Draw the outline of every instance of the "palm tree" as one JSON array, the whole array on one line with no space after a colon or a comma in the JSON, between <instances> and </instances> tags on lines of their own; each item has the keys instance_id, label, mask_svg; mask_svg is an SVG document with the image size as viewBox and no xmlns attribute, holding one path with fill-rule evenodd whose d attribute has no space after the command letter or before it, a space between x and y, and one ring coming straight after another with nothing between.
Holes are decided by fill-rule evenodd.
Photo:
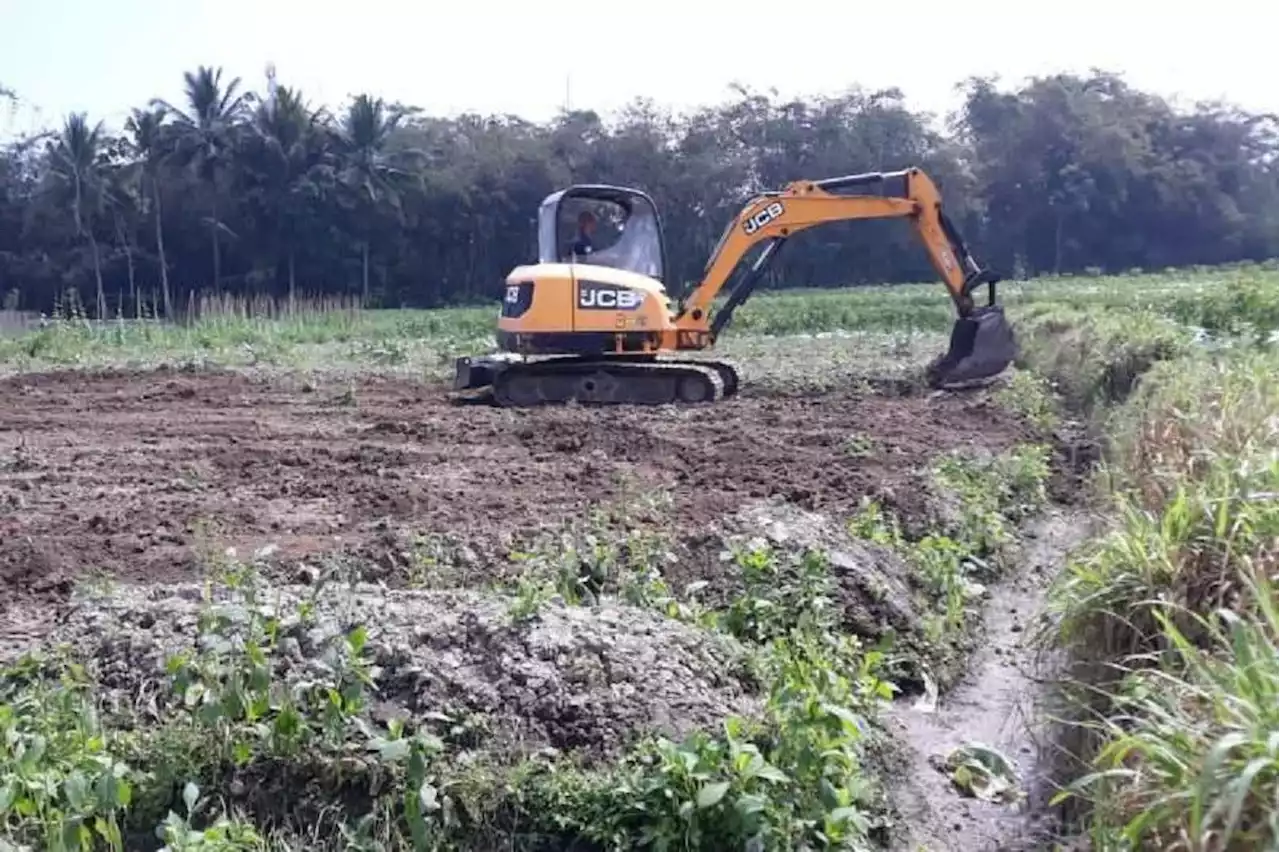
<instances>
[{"instance_id":1,"label":"palm tree","mask_svg":"<svg viewBox=\"0 0 1280 852\"><path fill-rule=\"evenodd\" d=\"M262 213L262 218L277 255L277 270L280 258L287 264L289 296L291 301L296 293L296 252L316 200L323 197L334 181L335 172L327 143L325 112L310 110L299 91L285 87L273 87L270 97L257 108L244 151L244 170L250 186L249 199Z\"/></svg>"},{"instance_id":2,"label":"palm tree","mask_svg":"<svg viewBox=\"0 0 1280 852\"><path fill-rule=\"evenodd\" d=\"M388 107L382 99L363 94L355 98L342 118L337 133L339 153L342 159L341 182L348 192L358 212L357 216L362 267L362 296L366 304L370 295L369 266L372 223L377 213L386 206L392 208L398 215L402 214L400 187L410 173L399 167L400 163L414 156L418 152L408 151L395 155L388 151L388 142L394 132L411 111L399 106Z\"/></svg>"},{"instance_id":3,"label":"palm tree","mask_svg":"<svg viewBox=\"0 0 1280 852\"><path fill-rule=\"evenodd\" d=\"M163 231L163 219L160 186L160 172L165 158L167 141L164 134L165 109L154 107L148 110L135 109L126 124L126 129L130 136L130 144L138 171L140 203L144 206L149 202L152 208L165 317L173 319L173 309Z\"/></svg>"},{"instance_id":4,"label":"palm tree","mask_svg":"<svg viewBox=\"0 0 1280 852\"><path fill-rule=\"evenodd\" d=\"M126 260L130 299L135 311L140 309L136 279L136 269L134 260L137 223L141 215L142 201L139 192L139 178L136 164L125 161L117 161L108 166L103 172L104 199L111 212L117 242Z\"/></svg>"},{"instance_id":5,"label":"palm tree","mask_svg":"<svg viewBox=\"0 0 1280 852\"><path fill-rule=\"evenodd\" d=\"M241 78L234 78L224 86L222 82L222 70L201 66L195 72L184 73L187 110L183 111L161 100L153 101L153 106L158 106L174 116L175 146L173 152L179 163L192 169L209 190L210 210L209 222L213 264L213 283L216 290L221 280L221 260L219 232L225 229L219 218L219 180L230 160L234 134L248 107L249 94L239 92Z\"/></svg>"},{"instance_id":6,"label":"palm tree","mask_svg":"<svg viewBox=\"0 0 1280 852\"><path fill-rule=\"evenodd\" d=\"M97 292L97 317L102 320L107 315L99 247L93 231L93 214L101 208L104 198L101 152L103 139L101 121L91 127L85 113L74 113L68 116L61 131L50 147L51 174L65 186L71 189L70 205L76 236L85 238L90 245Z\"/></svg>"}]
</instances>

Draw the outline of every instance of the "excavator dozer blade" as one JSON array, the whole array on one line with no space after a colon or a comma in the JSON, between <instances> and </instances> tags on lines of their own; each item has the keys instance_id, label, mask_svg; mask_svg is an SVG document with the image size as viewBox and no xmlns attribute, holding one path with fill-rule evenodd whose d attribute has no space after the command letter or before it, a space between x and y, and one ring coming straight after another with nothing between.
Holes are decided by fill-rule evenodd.
<instances>
[{"instance_id":1,"label":"excavator dozer blade","mask_svg":"<svg viewBox=\"0 0 1280 852\"><path fill-rule=\"evenodd\" d=\"M1000 305L990 305L977 308L967 317L958 319L953 326L948 352L928 365L926 378L930 387L943 388L976 384L995 377L1005 370L1017 356L1018 349L1016 339Z\"/></svg>"}]
</instances>

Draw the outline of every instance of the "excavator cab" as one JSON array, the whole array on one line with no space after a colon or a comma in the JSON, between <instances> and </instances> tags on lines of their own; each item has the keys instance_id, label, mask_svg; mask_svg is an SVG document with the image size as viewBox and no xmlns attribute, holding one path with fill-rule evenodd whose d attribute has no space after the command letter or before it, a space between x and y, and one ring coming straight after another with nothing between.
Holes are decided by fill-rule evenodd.
<instances>
[{"instance_id":1,"label":"excavator cab","mask_svg":"<svg viewBox=\"0 0 1280 852\"><path fill-rule=\"evenodd\" d=\"M548 195L540 206L538 216L538 259L540 263L574 263L608 267L644 275L660 283L663 279L665 255L661 224L655 204L646 193L632 188L599 184L595 185L575 185Z\"/></svg>"}]
</instances>

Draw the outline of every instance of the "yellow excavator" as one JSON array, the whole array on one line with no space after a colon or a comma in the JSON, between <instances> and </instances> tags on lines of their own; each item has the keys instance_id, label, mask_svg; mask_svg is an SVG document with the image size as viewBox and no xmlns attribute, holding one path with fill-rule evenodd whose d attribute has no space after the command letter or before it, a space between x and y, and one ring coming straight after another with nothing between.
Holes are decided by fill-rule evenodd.
<instances>
[{"instance_id":1,"label":"yellow excavator","mask_svg":"<svg viewBox=\"0 0 1280 852\"><path fill-rule=\"evenodd\" d=\"M740 378L729 363L674 355L710 349L789 237L815 226L842 220L905 218L912 224L949 291L958 315L947 352L927 366L926 381L934 388L955 388L987 380L1001 373L1016 356L1016 340L995 295L998 277L978 265L944 211L936 185L918 167L900 171L794 181L783 189L754 196L729 223L708 260L702 279L674 309L663 282L665 253L661 222L653 200L639 189L599 184L575 185L549 195L540 206L537 222L538 263L517 267L508 275L497 327L498 353L457 358L453 390L467 395L479 390L501 406L520 407L559 403L648 405L713 402L736 394ZM742 259L759 243L764 248L718 309L712 306ZM986 284L989 304L975 307L973 292Z\"/></svg>"}]
</instances>

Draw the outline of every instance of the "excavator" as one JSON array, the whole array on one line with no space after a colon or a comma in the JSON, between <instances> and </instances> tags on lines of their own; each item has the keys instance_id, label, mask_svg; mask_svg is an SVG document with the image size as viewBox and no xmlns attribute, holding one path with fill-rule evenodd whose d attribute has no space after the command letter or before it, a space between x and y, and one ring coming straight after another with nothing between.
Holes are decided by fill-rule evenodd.
<instances>
[{"instance_id":1,"label":"excavator","mask_svg":"<svg viewBox=\"0 0 1280 852\"><path fill-rule=\"evenodd\" d=\"M738 393L739 373L728 362L679 355L710 349L791 236L819 225L843 220L906 219L912 225L949 292L957 314L947 351L927 366L925 379L936 390L971 386L998 376L1016 357L1017 343L996 296L998 277L978 264L943 210L938 188L924 172L915 168L792 182L779 191L766 191L750 199L726 227L704 268L702 279L674 306L663 283L665 250L662 226L654 201L640 189L602 184L576 184L545 197L537 216L538 263L516 267L508 275L497 325L498 353L456 358L453 388L458 395L483 395L500 406L518 408L561 403L654 405L713 403ZM763 248L718 308L714 304L744 257L759 244ZM974 291L987 287L987 305L975 306Z\"/></svg>"}]
</instances>

